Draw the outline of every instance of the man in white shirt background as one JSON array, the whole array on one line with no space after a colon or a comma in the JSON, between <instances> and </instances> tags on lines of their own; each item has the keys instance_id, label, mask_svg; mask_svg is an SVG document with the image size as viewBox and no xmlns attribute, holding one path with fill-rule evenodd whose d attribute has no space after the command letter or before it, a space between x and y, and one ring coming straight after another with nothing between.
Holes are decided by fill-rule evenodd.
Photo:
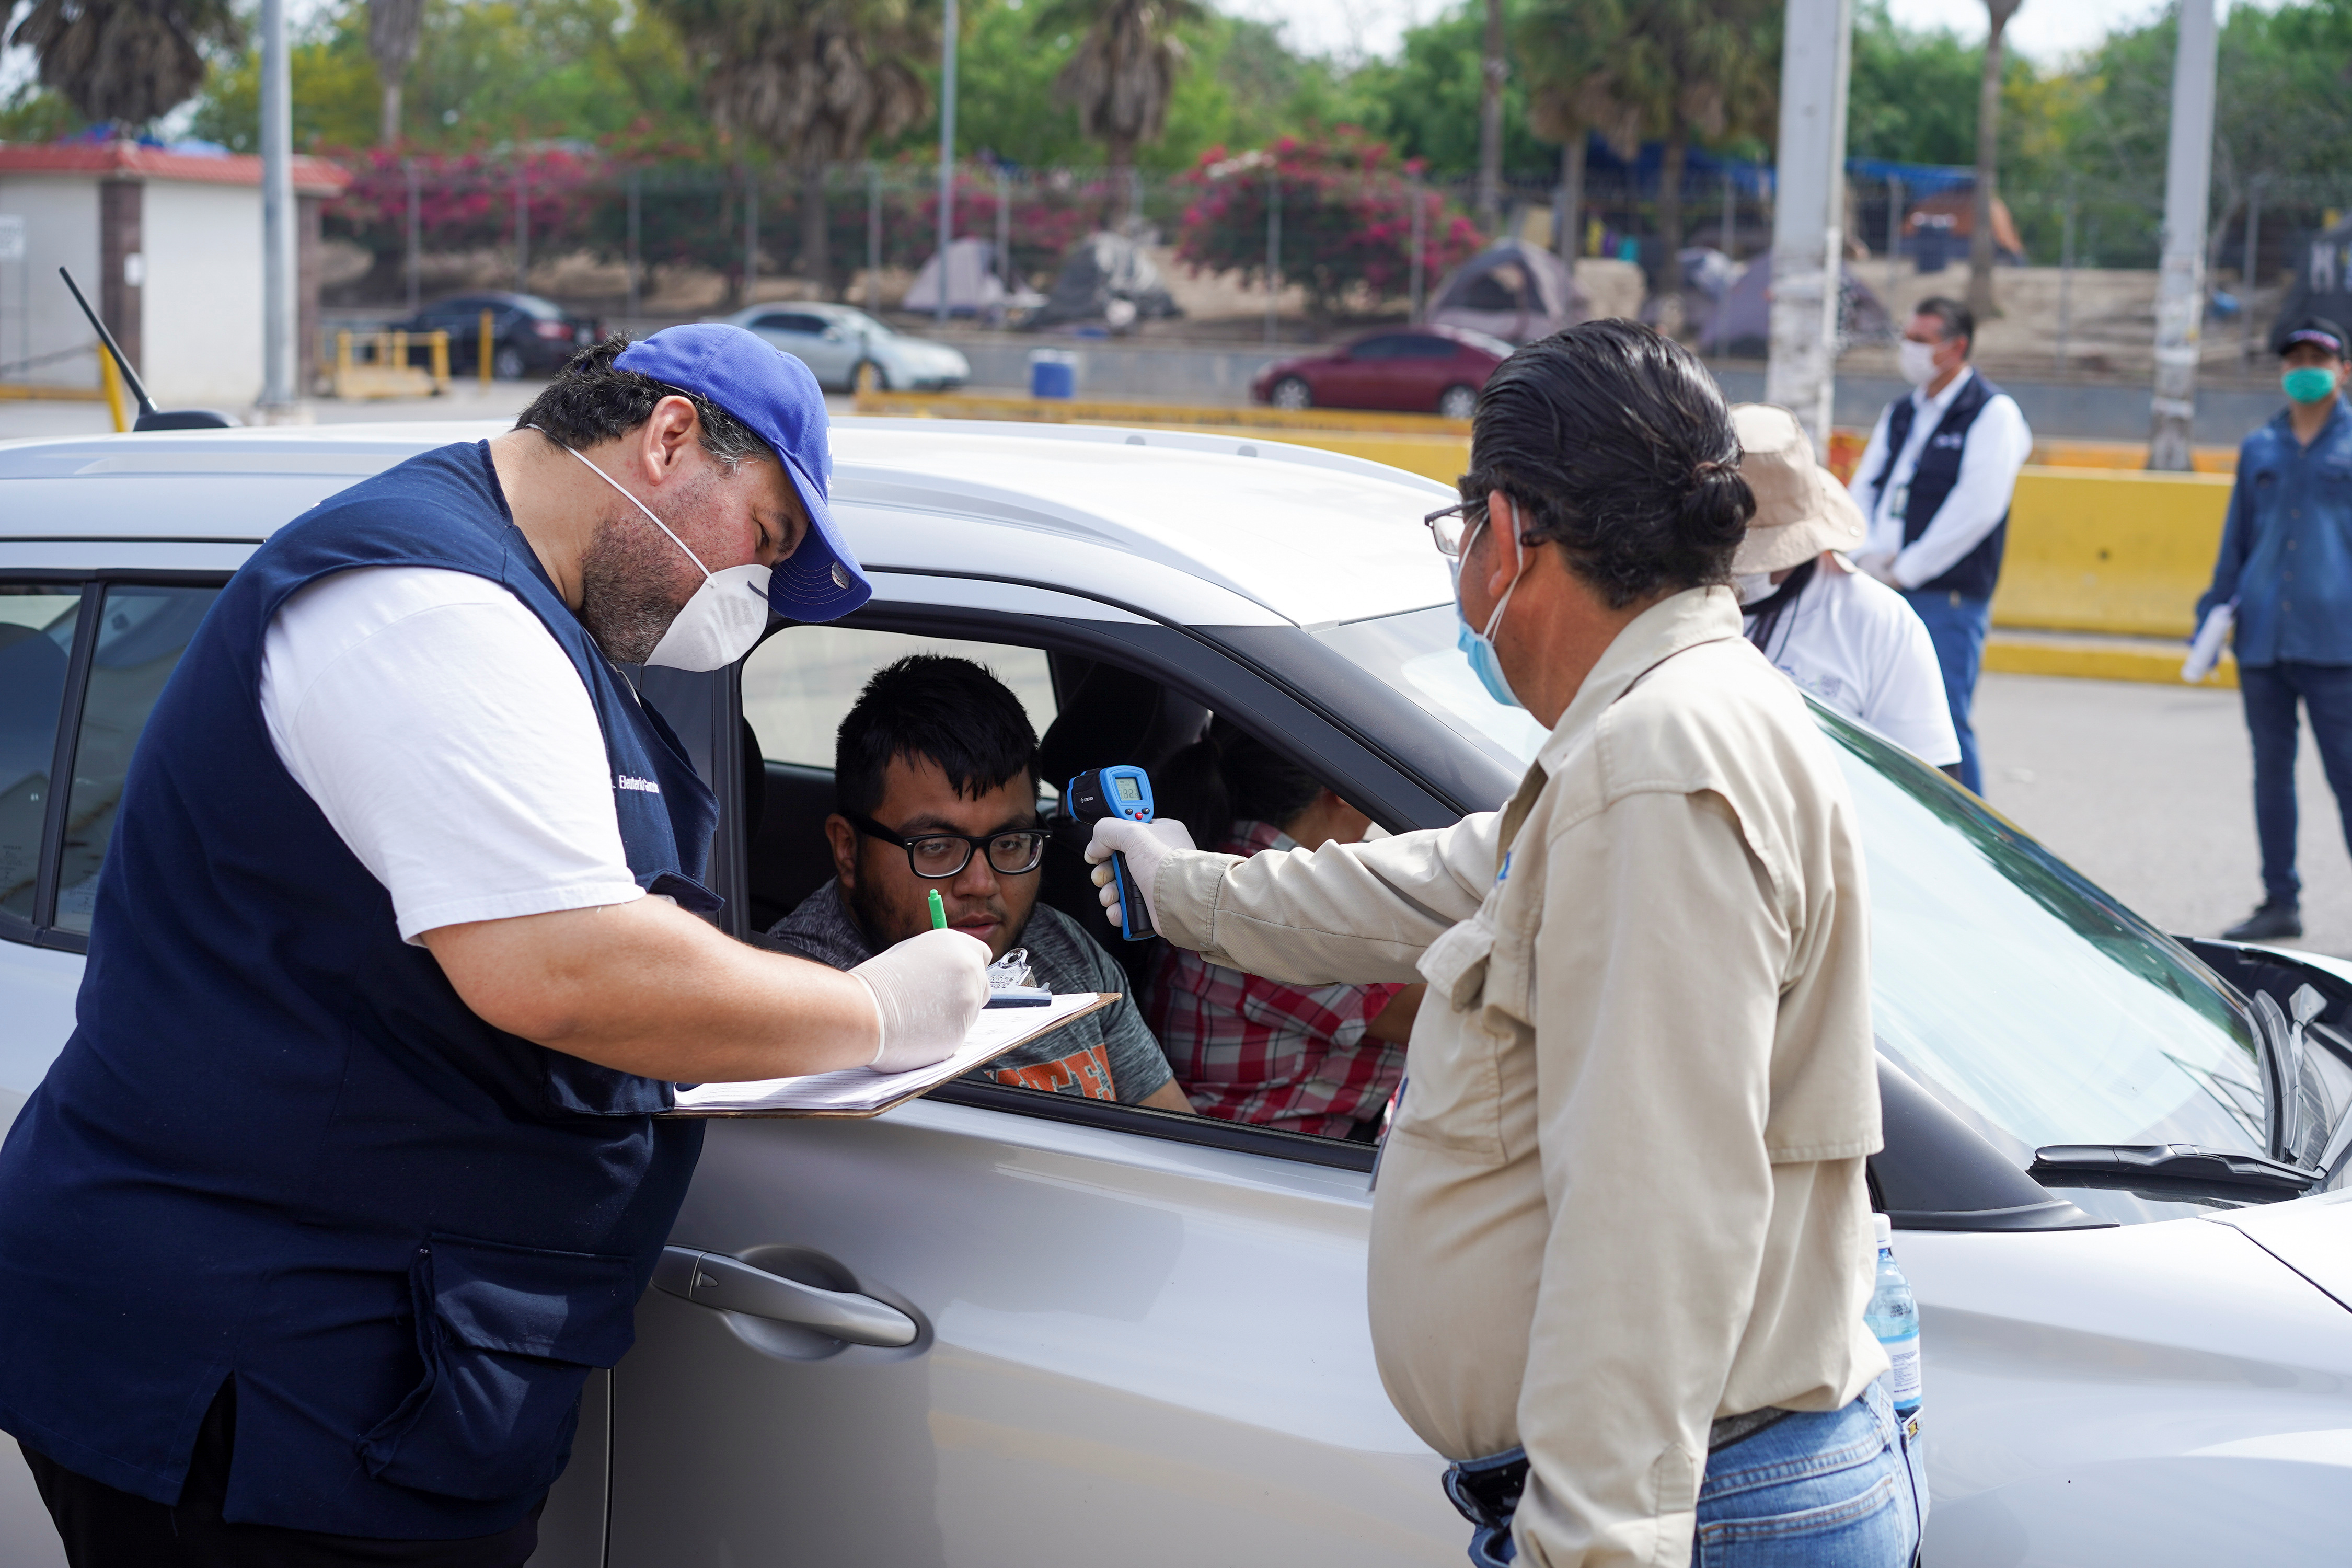
<instances>
[{"instance_id":1,"label":"man in white shirt background","mask_svg":"<svg viewBox=\"0 0 2352 1568\"><path fill-rule=\"evenodd\" d=\"M1969 366L1975 321L1966 304L1933 296L1918 303L1899 346L1901 370L1916 390L1881 413L1849 488L1866 521L1866 540L1853 560L1864 572L1901 592L1927 628L1940 666L1950 719L1959 744L1959 782L1981 795L1983 779L1969 715L2000 563L2014 480L2031 451L2032 433L2015 401Z\"/></svg>"},{"instance_id":2,"label":"man in white shirt background","mask_svg":"<svg viewBox=\"0 0 2352 1568\"><path fill-rule=\"evenodd\" d=\"M1746 404L1731 409L1742 450L1741 471L1758 503L1733 565L1748 638L1775 667L1817 700L1872 727L1922 759L1956 775L1961 754L1948 711L1937 658L1926 626L1902 595L1859 571L1843 552L1861 546L1866 531L1857 504L1818 461L1808 437L1790 411L1769 405Z\"/></svg>"}]
</instances>

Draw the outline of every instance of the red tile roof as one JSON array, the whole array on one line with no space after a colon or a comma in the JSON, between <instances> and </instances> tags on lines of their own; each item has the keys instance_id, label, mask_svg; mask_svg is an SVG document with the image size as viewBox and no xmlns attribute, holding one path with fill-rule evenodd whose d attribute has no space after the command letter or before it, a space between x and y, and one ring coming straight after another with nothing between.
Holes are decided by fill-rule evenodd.
<instances>
[{"instance_id":1,"label":"red tile roof","mask_svg":"<svg viewBox=\"0 0 2352 1568\"><path fill-rule=\"evenodd\" d=\"M0 143L0 175L17 174L83 174L100 178L140 178L258 187L262 163L256 155L210 155L174 152L125 141L103 144ZM294 187L299 194L331 197L341 194L352 176L327 160L298 155L291 160Z\"/></svg>"}]
</instances>

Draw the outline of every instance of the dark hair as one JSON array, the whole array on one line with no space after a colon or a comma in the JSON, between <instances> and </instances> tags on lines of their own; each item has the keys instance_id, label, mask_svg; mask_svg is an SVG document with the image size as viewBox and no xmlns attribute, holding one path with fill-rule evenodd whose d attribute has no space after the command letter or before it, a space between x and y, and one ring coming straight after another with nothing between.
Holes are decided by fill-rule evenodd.
<instances>
[{"instance_id":1,"label":"dark hair","mask_svg":"<svg viewBox=\"0 0 2352 1568\"><path fill-rule=\"evenodd\" d=\"M1560 545L1571 568L1615 609L1673 590L1726 583L1755 503L1738 467L1741 450L1721 393L1704 365L1681 344L1638 322L1606 319L1582 324L1522 347L1494 372L1480 395L1474 421L1470 470L1457 482L1465 502L1483 503L1490 491L1500 490L1519 507L1524 537Z\"/></svg>"},{"instance_id":2,"label":"dark hair","mask_svg":"<svg viewBox=\"0 0 2352 1568\"><path fill-rule=\"evenodd\" d=\"M572 356L520 416L515 428L536 426L561 444L579 449L618 437L646 423L658 401L674 395L692 401L699 417L699 445L730 470L747 458L772 458L772 448L748 426L699 395L630 370L616 369L613 362L632 342L617 332Z\"/></svg>"},{"instance_id":3,"label":"dark hair","mask_svg":"<svg viewBox=\"0 0 2352 1568\"><path fill-rule=\"evenodd\" d=\"M887 768L895 757L927 758L939 765L960 797L978 798L1025 772L1034 781L1038 742L1020 700L986 668L968 658L916 653L885 667L869 679L836 732L835 795L840 811L869 816L885 795Z\"/></svg>"},{"instance_id":4,"label":"dark hair","mask_svg":"<svg viewBox=\"0 0 2352 1568\"><path fill-rule=\"evenodd\" d=\"M1937 321L1943 341L1966 340L1972 353L1976 322L1972 310L1963 302L1946 297L1924 298L1913 307L1912 315L1932 317Z\"/></svg>"},{"instance_id":5,"label":"dark hair","mask_svg":"<svg viewBox=\"0 0 2352 1568\"><path fill-rule=\"evenodd\" d=\"M1155 815L1185 822L1203 844L1214 844L1237 820L1251 819L1283 826L1312 805L1324 785L1315 776L1221 717L1212 722L1204 738L1182 749L1153 771Z\"/></svg>"}]
</instances>

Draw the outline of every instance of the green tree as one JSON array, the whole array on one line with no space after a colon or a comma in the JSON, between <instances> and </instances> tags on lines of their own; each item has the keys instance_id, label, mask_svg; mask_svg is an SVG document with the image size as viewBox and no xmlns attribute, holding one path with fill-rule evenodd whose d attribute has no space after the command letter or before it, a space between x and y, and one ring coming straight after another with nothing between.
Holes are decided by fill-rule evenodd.
<instances>
[{"instance_id":1,"label":"green tree","mask_svg":"<svg viewBox=\"0 0 2352 1568\"><path fill-rule=\"evenodd\" d=\"M1444 176L1470 174L1478 167L1484 21L1482 4L1460 0L1430 22L1407 30L1396 59L1368 61L1358 67L1347 84L1360 125L1391 143L1400 155ZM1516 73L1504 82L1504 138L1502 165L1507 174L1544 170L1556 161L1528 124L1525 79ZM1507 24L1514 23L1525 0L1518 0L1507 10Z\"/></svg>"},{"instance_id":2,"label":"green tree","mask_svg":"<svg viewBox=\"0 0 2352 1568\"><path fill-rule=\"evenodd\" d=\"M1664 142L1656 216L1664 267L1669 268L1684 239L1683 187L1691 145L1769 134L1775 110L1779 51L1777 0L1628 0L1624 34L1612 51L1618 64L1610 93L1647 134Z\"/></svg>"},{"instance_id":3,"label":"green tree","mask_svg":"<svg viewBox=\"0 0 2352 1568\"><path fill-rule=\"evenodd\" d=\"M1161 137L1175 88L1190 57L1177 29L1198 13L1194 0L1051 0L1036 13L1035 26L1040 35L1076 34L1076 47L1055 81L1058 96L1076 107L1081 134L1104 144L1110 174L1110 200L1113 209L1131 189L1138 149ZM1115 210L1106 220L1116 223Z\"/></svg>"},{"instance_id":4,"label":"green tree","mask_svg":"<svg viewBox=\"0 0 2352 1568\"><path fill-rule=\"evenodd\" d=\"M1559 146L1559 209L1560 219L1554 247L1564 258L1575 256L1589 135L1599 130L1618 150L1638 141L1638 121L1613 92L1612 55L1625 27L1622 0L1534 0L1518 20L1517 52L1528 95L1528 129Z\"/></svg>"},{"instance_id":5,"label":"green tree","mask_svg":"<svg viewBox=\"0 0 2352 1568\"><path fill-rule=\"evenodd\" d=\"M379 142L385 146L396 145L402 139L404 77L416 52L422 31L424 0L367 0L369 51L376 65L382 91Z\"/></svg>"},{"instance_id":6,"label":"green tree","mask_svg":"<svg viewBox=\"0 0 2352 1568\"><path fill-rule=\"evenodd\" d=\"M1988 15L1988 32L1982 51L1978 102L1970 245L1969 309L1980 319L1990 320L2000 315L1994 283L1995 239L1992 216L1999 162L1999 129L2002 93L2003 39L2006 27L2021 0L1983 0Z\"/></svg>"},{"instance_id":7,"label":"green tree","mask_svg":"<svg viewBox=\"0 0 2352 1568\"><path fill-rule=\"evenodd\" d=\"M243 31L229 0L37 0L8 36L7 44L34 51L40 84L62 95L84 120L142 127L194 96L205 79L207 49L235 47Z\"/></svg>"}]
</instances>

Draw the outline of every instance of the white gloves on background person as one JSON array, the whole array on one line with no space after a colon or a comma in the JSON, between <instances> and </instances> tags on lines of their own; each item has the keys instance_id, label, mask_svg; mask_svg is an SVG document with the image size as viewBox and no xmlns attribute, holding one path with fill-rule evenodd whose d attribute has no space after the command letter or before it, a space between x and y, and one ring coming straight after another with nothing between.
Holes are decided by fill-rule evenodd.
<instances>
[{"instance_id":1,"label":"white gloves on background person","mask_svg":"<svg viewBox=\"0 0 2352 1568\"><path fill-rule=\"evenodd\" d=\"M1159 871L1171 854L1197 848L1183 823L1171 819L1142 823L1108 816L1097 821L1084 858L1096 868L1091 875L1114 926L1123 923L1114 871L1108 861L1114 852L1126 855L1128 872L1140 890L1155 931L1160 926L1153 891Z\"/></svg>"},{"instance_id":2,"label":"white gloves on background person","mask_svg":"<svg viewBox=\"0 0 2352 1568\"><path fill-rule=\"evenodd\" d=\"M898 943L846 972L863 982L873 995L880 1022L880 1043L868 1068L877 1072L899 1072L930 1065L950 1056L961 1044L991 995L986 973L991 953L986 942L954 930L931 930Z\"/></svg>"}]
</instances>

